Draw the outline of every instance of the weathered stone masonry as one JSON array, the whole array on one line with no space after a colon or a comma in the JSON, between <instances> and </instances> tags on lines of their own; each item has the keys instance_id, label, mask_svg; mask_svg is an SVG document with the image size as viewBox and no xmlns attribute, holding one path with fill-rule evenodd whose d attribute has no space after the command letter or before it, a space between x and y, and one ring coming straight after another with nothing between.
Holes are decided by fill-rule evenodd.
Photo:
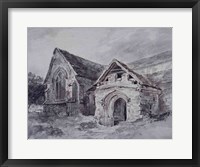
<instances>
[{"instance_id":1,"label":"weathered stone masonry","mask_svg":"<svg viewBox=\"0 0 200 167\"><path fill-rule=\"evenodd\" d=\"M61 116L64 115L75 115L79 113L85 113L84 106L84 96L86 91L95 81L98 77L98 74L102 72L103 66L98 64L82 58L71 54L61 49L55 48L46 77L44 83L46 86L45 94L44 111L49 114L56 114Z\"/></svg>"},{"instance_id":2,"label":"weathered stone masonry","mask_svg":"<svg viewBox=\"0 0 200 167\"><path fill-rule=\"evenodd\" d=\"M161 92L159 88L152 87L151 85L148 85L146 80L140 76L134 73L126 66L122 63L116 60L114 60L109 66L107 70L102 74L96 83L95 97L96 105L95 117L98 119L101 124L108 126L113 126L116 122L123 121L134 121L140 118L145 114L149 112L154 114L158 113L159 99L158 97ZM120 102L118 101L122 101L121 105L124 105L124 109L121 107L119 112L115 104ZM116 111L119 114L115 114Z\"/></svg>"},{"instance_id":3,"label":"weathered stone masonry","mask_svg":"<svg viewBox=\"0 0 200 167\"><path fill-rule=\"evenodd\" d=\"M44 112L61 116L67 115L68 116L80 113L87 115L93 114L100 124L107 126L112 126L119 123L121 121L134 121L141 118L146 114L159 114L159 97L161 93L160 89L151 85L147 79L132 70L125 64L115 59L110 64L106 69L101 65L71 54L63 50L56 48L54 52L44 84L45 84L47 88L45 92L46 100L44 103Z\"/></svg>"}]
</instances>

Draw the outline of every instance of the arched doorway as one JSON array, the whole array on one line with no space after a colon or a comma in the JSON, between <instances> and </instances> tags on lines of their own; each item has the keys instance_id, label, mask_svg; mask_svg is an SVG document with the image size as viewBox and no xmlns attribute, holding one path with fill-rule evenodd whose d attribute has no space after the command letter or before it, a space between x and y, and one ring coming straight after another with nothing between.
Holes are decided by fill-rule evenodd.
<instances>
[{"instance_id":1,"label":"arched doorway","mask_svg":"<svg viewBox=\"0 0 200 167\"><path fill-rule=\"evenodd\" d=\"M113 110L114 125L116 125L120 123L118 122L125 121L126 121L127 117L127 113L126 109L127 111L126 102L123 98L118 98L114 103L114 112Z\"/></svg>"}]
</instances>

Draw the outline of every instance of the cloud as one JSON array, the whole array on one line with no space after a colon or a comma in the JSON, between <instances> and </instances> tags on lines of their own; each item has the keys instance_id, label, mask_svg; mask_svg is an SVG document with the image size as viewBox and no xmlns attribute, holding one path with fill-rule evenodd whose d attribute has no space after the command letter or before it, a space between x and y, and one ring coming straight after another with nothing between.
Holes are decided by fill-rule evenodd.
<instances>
[{"instance_id":1,"label":"cloud","mask_svg":"<svg viewBox=\"0 0 200 167\"><path fill-rule=\"evenodd\" d=\"M89 28L85 27L83 28L28 28L28 70L44 77L46 74L54 48L58 47L68 51L74 54L99 63L104 64L109 64L112 59L116 58L126 63L134 61L141 58L146 57L168 50L172 50L172 28L117 28Z\"/></svg>"},{"instance_id":2,"label":"cloud","mask_svg":"<svg viewBox=\"0 0 200 167\"><path fill-rule=\"evenodd\" d=\"M125 28L127 29L114 30L114 32L105 39L104 40L104 44L103 44L99 47L106 51L100 51L98 54L99 60L97 61L101 61L107 59L107 61L112 61L110 60L114 57L113 56L118 59L125 62L129 62L145 57L151 56L151 55L159 53L163 51L170 50L172 49L172 32L171 28ZM103 48L107 48L106 50Z\"/></svg>"}]
</instances>

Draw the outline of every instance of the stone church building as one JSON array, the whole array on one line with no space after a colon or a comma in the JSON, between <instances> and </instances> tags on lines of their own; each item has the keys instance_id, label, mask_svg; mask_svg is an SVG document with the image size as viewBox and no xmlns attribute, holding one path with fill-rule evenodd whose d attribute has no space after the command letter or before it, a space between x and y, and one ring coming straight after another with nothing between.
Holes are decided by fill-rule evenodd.
<instances>
[{"instance_id":1,"label":"stone church building","mask_svg":"<svg viewBox=\"0 0 200 167\"><path fill-rule=\"evenodd\" d=\"M56 114L60 116L67 115L75 115L79 113L86 115L94 115L101 125L112 126L119 123L121 121L134 121L141 118L146 114L159 114L159 97L161 93L161 89L151 85L151 83L148 79L130 69L127 65L115 59L110 63L107 67L71 54L58 48L55 48L44 83L46 86L45 94L44 111L50 114Z\"/></svg>"}]
</instances>

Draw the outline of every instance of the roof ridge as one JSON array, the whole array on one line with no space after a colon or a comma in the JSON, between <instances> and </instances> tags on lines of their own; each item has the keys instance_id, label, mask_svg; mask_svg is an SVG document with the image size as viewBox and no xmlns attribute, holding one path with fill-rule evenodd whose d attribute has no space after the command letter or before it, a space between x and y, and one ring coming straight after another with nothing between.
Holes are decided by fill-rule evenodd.
<instances>
[{"instance_id":1,"label":"roof ridge","mask_svg":"<svg viewBox=\"0 0 200 167\"><path fill-rule=\"evenodd\" d=\"M57 50L60 52L60 51L63 52L64 52L70 55L71 56L73 56L85 61L87 61L91 63L103 66L105 65L100 64L90 60L84 58L73 54L63 49L61 49L57 47L54 49L54 51ZM65 56L65 55L64 54L64 56Z\"/></svg>"},{"instance_id":2,"label":"roof ridge","mask_svg":"<svg viewBox=\"0 0 200 167\"><path fill-rule=\"evenodd\" d=\"M150 86L151 86L151 84L149 80L142 75L138 73L133 70L126 64L120 61L115 58L114 58L109 65L103 72L99 77L95 83L96 84L99 82L102 77L104 77L104 74L108 75L106 74L106 70L107 72L113 63L119 63L117 64L121 66L126 70L127 70L128 73L131 73L137 77L137 78L141 83L142 84L146 84Z\"/></svg>"},{"instance_id":3,"label":"roof ridge","mask_svg":"<svg viewBox=\"0 0 200 167\"><path fill-rule=\"evenodd\" d=\"M96 80L98 78L99 74L104 68L104 66L100 64L75 55L70 53L67 51L56 47L54 50L54 55L57 51L67 62L69 62L72 67L79 77L80 76L81 76L91 80Z\"/></svg>"}]
</instances>

